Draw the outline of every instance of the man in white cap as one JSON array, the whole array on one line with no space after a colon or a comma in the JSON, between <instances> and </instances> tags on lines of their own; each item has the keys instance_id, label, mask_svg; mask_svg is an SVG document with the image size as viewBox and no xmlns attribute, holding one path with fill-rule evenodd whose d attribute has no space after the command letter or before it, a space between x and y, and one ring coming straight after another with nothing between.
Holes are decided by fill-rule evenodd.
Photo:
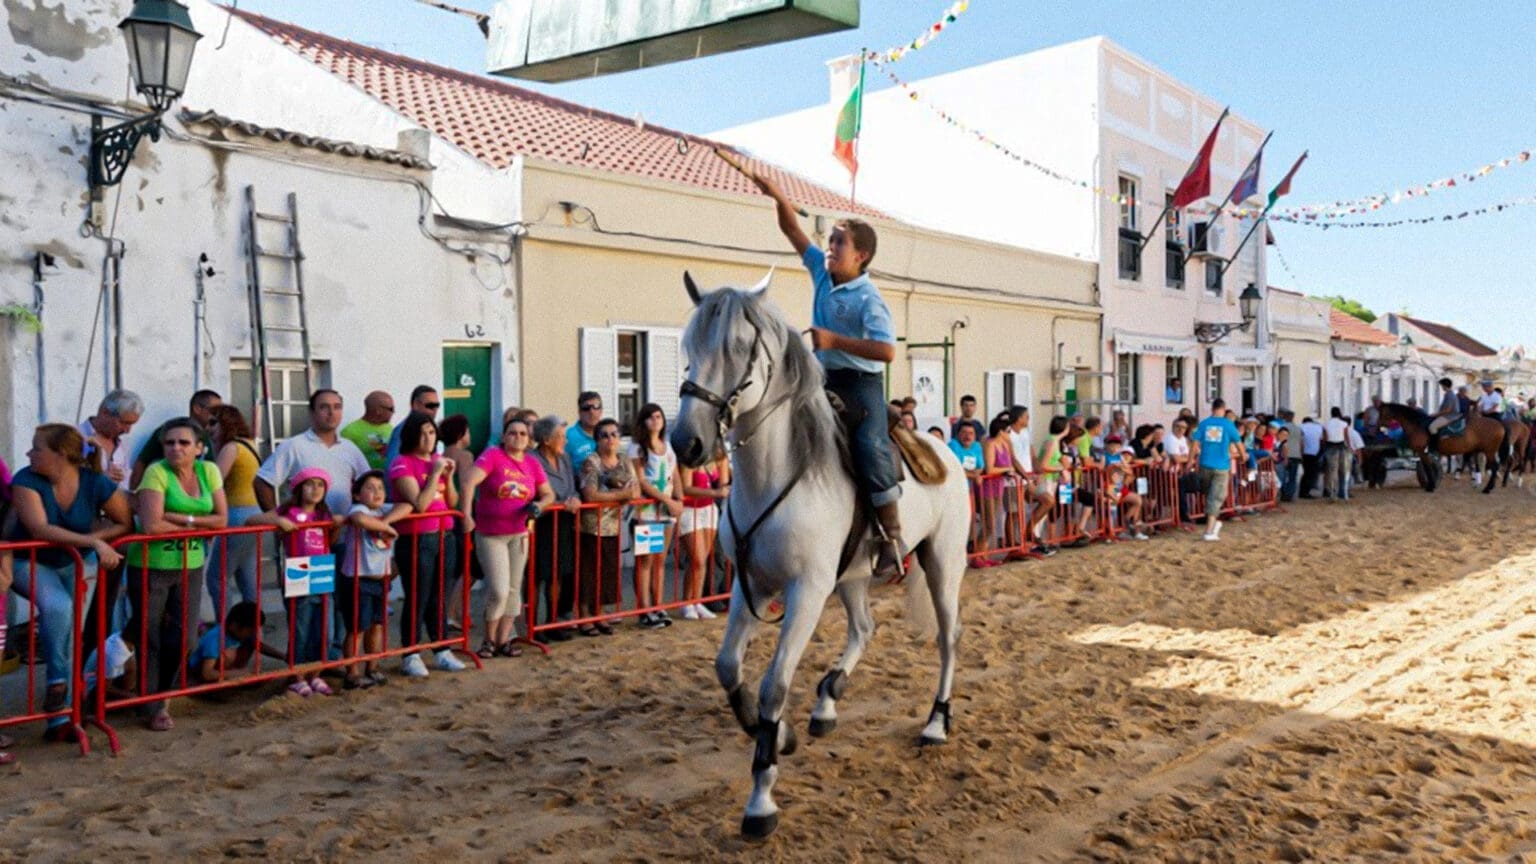
<instances>
[{"instance_id":1,"label":"man in white cap","mask_svg":"<svg viewBox=\"0 0 1536 864\"><path fill-rule=\"evenodd\" d=\"M1501 420L1504 412L1504 400L1502 395L1495 390L1494 383L1491 379L1484 379L1480 382L1483 394L1477 399L1477 409L1481 414L1496 420Z\"/></svg>"}]
</instances>

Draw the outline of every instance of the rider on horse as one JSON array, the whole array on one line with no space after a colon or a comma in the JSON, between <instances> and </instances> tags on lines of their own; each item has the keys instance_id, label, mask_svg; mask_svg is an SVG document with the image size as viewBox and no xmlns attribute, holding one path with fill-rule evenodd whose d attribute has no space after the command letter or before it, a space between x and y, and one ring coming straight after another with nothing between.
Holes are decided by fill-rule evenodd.
<instances>
[{"instance_id":1,"label":"rider on horse","mask_svg":"<svg viewBox=\"0 0 1536 864\"><path fill-rule=\"evenodd\" d=\"M1453 389L1453 381L1449 378L1441 378L1438 382L1441 392L1441 397L1439 406L1429 425L1430 440L1429 449L1434 450L1442 430L1462 416L1461 403Z\"/></svg>"},{"instance_id":2,"label":"rider on horse","mask_svg":"<svg viewBox=\"0 0 1536 864\"><path fill-rule=\"evenodd\" d=\"M1501 391L1496 390L1492 379L1482 379L1480 383L1483 392L1477 401L1477 408L1480 413L1489 418L1502 421L1504 410L1504 398Z\"/></svg>"},{"instance_id":3,"label":"rider on horse","mask_svg":"<svg viewBox=\"0 0 1536 864\"><path fill-rule=\"evenodd\" d=\"M832 227L825 252L814 245L797 222L796 208L774 182L754 171L748 174L760 189L776 201L779 227L801 257L814 285L812 344L826 372L827 386L859 420L850 433L849 444L859 485L874 507L882 539L873 576L878 579L891 579L903 575L904 550L901 543L898 501L902 493L891 443L884 387L884 366L895 359L895 339L891 312L866 272L878 245L876 233L868 223L857 219L841 219Z\"/></svg>"}]
</instances>

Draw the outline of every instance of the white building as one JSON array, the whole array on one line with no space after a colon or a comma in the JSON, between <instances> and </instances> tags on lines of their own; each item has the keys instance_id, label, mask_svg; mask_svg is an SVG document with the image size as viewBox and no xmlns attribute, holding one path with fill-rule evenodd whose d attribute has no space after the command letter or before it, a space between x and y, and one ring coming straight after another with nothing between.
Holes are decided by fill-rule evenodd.
<instances>
[{"instance_id":1,"label":"white building","mask_svg":"<svg viewBox=\"0 0 1536 864\"><path fill-rule=\"evenodd\" d=\"M1135 403L1138 419L1164 420L1219 393L1236 408L1271 408L1274 352L1263 322L1210 348L1195 338L1196 323L1238 322L1237 297L1247 284L1267 285L1263 233L1258 234L1218 283L1220 259L1198 252L1182 267L1191 247L1229 256L1249 226L1221 215L1212 234L1194 207L1157 228L1137 255L1133 238L1147 235L1221 111L1223 106L1101 36L911 83L920 101L896 86L866 94L859 154L858 199L914 222L948 231L1096 262L1104 323L1097 368L1057 368L1057 380L1078 381L1099 370L1112 371L1113 389L1100 395ZM837 105L825 105L724 130L715 135L826 184L848 184L847 174L829 153ZM1265 137L1261 127L1235 114L1227 118L1214 151L1212 191L1217 201L1226 194ZM1023 157L1061 176L1050 176L942 120L924 102L937 106ZM875 66L865 70L870 87L885 83ZM1177 391L1167 386L1171 378L1182 379Z\"/></svg>"},{"instance_id":2,"label":"white building","mask_svg":"<svg viewBox=\"0 0 1536 864\"><path fill-rule=\"evenodd\" d=\"M1332 328L1331 317L1335 312L1327 300L1310 297L1271 285L1266 293L1267 328L1273 339L1275 409L1290 408L1302 416L1324 417L1332 404L1343 404L1328 396L1332 372L1331 351ZM1365 328L1364 322L1356 322Z\"/></svg>"}]
</instances>

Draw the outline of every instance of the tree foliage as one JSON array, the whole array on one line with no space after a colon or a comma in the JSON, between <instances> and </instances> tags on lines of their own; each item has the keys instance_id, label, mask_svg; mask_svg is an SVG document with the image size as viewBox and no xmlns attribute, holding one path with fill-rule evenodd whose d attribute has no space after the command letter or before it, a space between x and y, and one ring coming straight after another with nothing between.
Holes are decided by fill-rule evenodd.
<instances>
[{"instance_id":1,"label":"tree foliage","mask_svg":"<svg viewBox=\"0 0 1536 864\"><path fill-rule=\"evenodd\" d=\"M1335 309L1368 323L1374 322L1378 316L1372 311L1357 300L1347 298L1341 295L1325 297Z\"/></svg>"}]
</instances>

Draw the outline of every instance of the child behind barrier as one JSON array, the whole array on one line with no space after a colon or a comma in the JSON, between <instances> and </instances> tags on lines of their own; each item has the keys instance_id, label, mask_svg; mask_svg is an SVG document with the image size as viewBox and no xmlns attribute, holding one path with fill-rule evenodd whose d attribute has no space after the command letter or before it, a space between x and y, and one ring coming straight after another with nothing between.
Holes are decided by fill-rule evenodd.
<instances>
[{"instance_id":1,"label":"child behind barrier","mask_svg":"<svg viewBox=\"0 0 1536 864\"><path fill-rule=\"evenodd\" d=\"M383 651L385 641L384 618L390 580L394 573L393 550L398 533L390 524L413 511L409 504L398 503L385 513L386 486L383 473L375 470L359 476L352 485L353 505L347 514L343 558L340 563L337 596L347 628L344 656L350 658L358 656L360 640L363 652L371 655ZM346 666L345 689L362 689L387 683L387 678L372 659L363 664Z\"/></svg>"},{"instance_id":2,"label":"child behind barrier","mask_svg":"<svg viewBox=\"0 0 1536 864\"><path fill-rule=\"evenodd\" d=\"M234 605L225 617L223 625L216 625L203 634L189 658L189 671L197 683L211 683L248 677L256 672L256 635L261 629L263 617L255 602L243 601Z\"/></svg>"},{"instance_id":3,"label":"child behind barrier","mask_svg":"<svg viewBox=\"0 0 1536 864\"><path fill-rule=\"evenodd\" d=\"M330 551L329 532L341 519L332 515L325 501L331 477L323 469L313 467L300 470L290 478L290 495L287 501L275 511L254 516L247 520L247 525L276 525L283 533L283 553L285 558L329 555ZM288 599L292 649L291 663L296 666L321 660L326 639L322 632L327 618L325 595L311 595ZM323 680L317 670L295 677L289 684L289 691L299 696L332 695L333 691Z\"/></svg>"}]
</instances>

